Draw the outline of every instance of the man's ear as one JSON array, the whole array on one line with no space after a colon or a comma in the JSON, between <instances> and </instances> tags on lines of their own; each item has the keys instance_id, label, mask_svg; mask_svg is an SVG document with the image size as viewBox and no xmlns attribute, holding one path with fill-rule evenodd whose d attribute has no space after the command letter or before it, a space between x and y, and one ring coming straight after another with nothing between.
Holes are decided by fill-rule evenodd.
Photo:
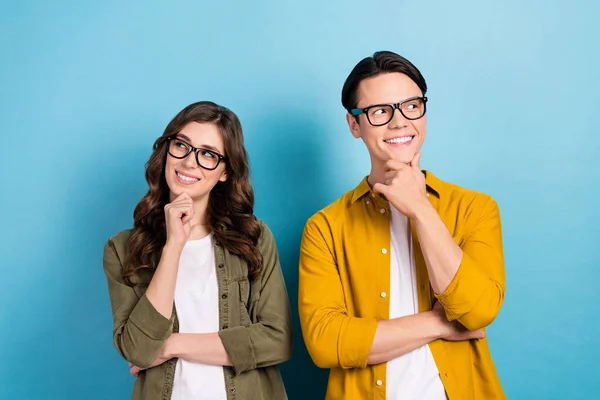
<instances>
[{"instance_id":1,"label":"man's ear","mask_svg":"<svg viewBox=\"0 0 600 400\"><path fill-rule=\"evenodd\" d=\"M360 131L360 127L356 117L350 113L346 113L346 118L351 134L356 138L360 138L361 136Z\"/></svg>"}]
</instances>

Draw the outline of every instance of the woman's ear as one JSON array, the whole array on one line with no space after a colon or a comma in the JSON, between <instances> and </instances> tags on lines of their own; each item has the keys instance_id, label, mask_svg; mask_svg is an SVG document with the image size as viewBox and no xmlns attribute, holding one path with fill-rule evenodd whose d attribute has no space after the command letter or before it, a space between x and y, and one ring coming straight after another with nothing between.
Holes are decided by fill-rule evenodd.
<instances>
[{"instance_id":1,"label":"woman's ear","mask_svg":"<svg viewBox=\"0 0 600 400\"><path fill-rule=\"evenodd\" d=\"M219 181L224 182L226 181L228 177L227 172L225 167L222 172L220 178L219 176Z\"/></svg>"}]
</instances>

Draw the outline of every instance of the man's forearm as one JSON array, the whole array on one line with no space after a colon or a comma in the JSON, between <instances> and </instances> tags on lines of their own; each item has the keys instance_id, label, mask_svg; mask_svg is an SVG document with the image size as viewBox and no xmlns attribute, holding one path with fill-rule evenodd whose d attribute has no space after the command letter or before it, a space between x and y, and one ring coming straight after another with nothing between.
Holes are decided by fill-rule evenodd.
<instances>
[{"instance_id":1,"label":"man's forearm","mask_svg":"<svg viewBox=\"0 0 600 400\"><path fill-rule=\"evenodd\" d=\"M412 218L427 267L429 278L434 291L438 294L445 292L455 276L462 261L463 253L460 247L456 244L444 223L432 205L428 203L421 206Z\"/></svg>"},{"instance_id":2,"label":"man's forearm","mask_svg":"<svg viewBox=\"0 0 600 400\"><path fill-rule=\"evenodd\" d=\"M448 333L448 328L441 318L443 318L440 314L429 311L389 320L385 320L379 321L369 355L367 363L370 365L377 364L391 360L427 344L434 340L441 338Z\"/></svg>"}]
</instances>

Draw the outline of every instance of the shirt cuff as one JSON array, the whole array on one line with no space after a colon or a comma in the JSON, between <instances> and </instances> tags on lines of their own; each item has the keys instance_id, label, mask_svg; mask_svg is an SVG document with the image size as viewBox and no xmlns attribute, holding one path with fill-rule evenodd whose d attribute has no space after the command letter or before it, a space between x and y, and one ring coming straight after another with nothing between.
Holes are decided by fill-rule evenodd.
<instances>
[{"instance_id":1,"label":"shirt cuff","mask_svg":"<svg viewBox=\"0 0 600 400\"><path fill-rule=\"evenodd\" d=\"M223 343L225 349L231 360L237 376L238 375L245 371L252 369L256 367L256 358L254 354L254 347L251 341L249 333L247 328L243 326L238 326L219 331L218 333Z\"/></svg>"},{"instance_id":2,"label":"shirt cuff","mask_svg":"<svg viewBox=\"0 0 600 400\"><path fill-rule=\"evenodd\" d=\"M129 318L131 322L135 326L144 334L148 337L154 340L166 340L171 333L172 327L172 320L166 318L156 310L145 294L140 299L131 314Z\"/></svg>"},{"instance_id":3,"label":"shirt cuff","mask_svg":"<svg viewBox=\"0 0 600 400\"><path fill-rule=\"evenodd\" d=\"M483 295L486 289L485 283L489 281L489 277L482 273L474 261L467 254L463 253L463 257L461 263L457 272L447 288L442 294L435 294L436 297L444 307L447 319L451 321L455 320L468 313L472 310Z\"/></svg>"},{"instance_id":4,"label":"shirt cuff","mask_svg":"<svg viewBox=\"0 0 600 400\"><path fill-rule=\"evenodd\" d=\"M377 326L377 320L369 318L360 318L348 317L343 323L338 344L338 354L340 366L345 369L354 368L365 368L367 365L369 353L373 342Z\"/></svg>"}]
</instances>

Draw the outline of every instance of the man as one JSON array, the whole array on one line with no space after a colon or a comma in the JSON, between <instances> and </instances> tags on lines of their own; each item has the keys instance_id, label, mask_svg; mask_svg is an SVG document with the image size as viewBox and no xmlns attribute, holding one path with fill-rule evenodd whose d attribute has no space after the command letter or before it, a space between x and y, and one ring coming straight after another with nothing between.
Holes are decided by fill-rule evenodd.
<instances>
[{"instance_id":1,"label":"man","mask_svg":"<svg viewBox=\"0 0 600 400\"><path fill-rule=\"evenodd\" d=\"M305 227L301 248L299 282L299 310L303 334L309 353L317 366L331 369L326 399L419 399L432 400L505 399L490 353L483 329L493 322L503 303L505 280L500 217L496 202L489 196L445 182L419 167L420 150L426 135L426 83L418 69L406 59L392 52L378 52L358 63L347 78L342 91L342 102L347 111L347 122L353 137L363 139L371 159L371 173L354 189L311 217Z\"/></svg>"}]
</instances>

